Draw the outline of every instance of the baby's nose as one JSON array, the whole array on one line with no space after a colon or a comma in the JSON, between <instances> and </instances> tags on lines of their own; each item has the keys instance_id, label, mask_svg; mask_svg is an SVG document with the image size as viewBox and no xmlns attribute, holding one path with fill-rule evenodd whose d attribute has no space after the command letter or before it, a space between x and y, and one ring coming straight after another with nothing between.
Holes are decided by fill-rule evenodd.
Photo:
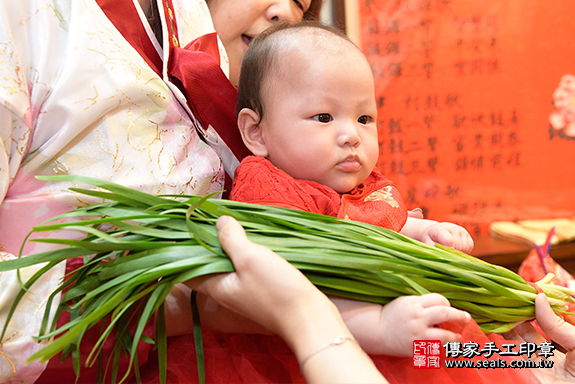
<instances>
[{"instance_id":1,"label":"baby's nose","mask_svg":"<svg viewBox=\"0 0 575 384\"><path fill-rule=\"evenodd\" d=\"M338 137L338 145L341 146L346 146L346 145L354 147L358 146L361 142L360 137L356 128L353 124L345 124L342 128L340 133Z\"/></svg>"}]
</instances>

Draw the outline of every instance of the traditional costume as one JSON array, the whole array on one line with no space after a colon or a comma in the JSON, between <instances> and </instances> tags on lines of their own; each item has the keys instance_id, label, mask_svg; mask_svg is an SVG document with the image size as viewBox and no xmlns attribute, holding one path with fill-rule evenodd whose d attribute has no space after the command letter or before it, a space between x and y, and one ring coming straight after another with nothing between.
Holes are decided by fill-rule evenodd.
<instances>
[{"instance_id":1,"label":"traditional costume","mask_svg":"<svg viewBox=\"0 0 575 384\"><path fill-rule=\"evenodd\" d=\"M19 255L20 245L33 226L82 204L93 202L68 191L72 183L39 181L33 176L63 174L86 175L111 181L152 193L203 195L222 190L247 150L243 146L235 127L233 86L224 79L228 69L226 55L214 32L208 8L202 0L158 0L163 40L160 44L136 0L28 0L3 2L0 6L0 162L0 243L3 260ZM204 329L207 378L212 383L303 382L296 359L281 339L270 336L224 335ZM50 270L25 296L0 344L0 382L34 383L75 382L70 358L61 365L56 357L48 364L37 361L25 365L28 358L41 347L32 337L38 333L47 297L77 260ZM193 335L170 338L168 354L168 383L197 382ZM0 324L4 324L8 309L20 285L15 272L0 275ZM158 382L158 369L148 346L143 345L139 357L144 382ZM393 359L382 362L375 360L388 378L398 374L397 382L413 371L408 358L402 366ZM48 249L50 245L28 242L22 251L23 256ZM82 368L79 383L96 383L95 373ZM451 370L464 377L467 384L480 381L468 380L469 370ZM488 382L505 382L505 376L497 371L497 378ZM33 268L22 271L24 279L33 272ZM77 238L84 235L70 231L67 236ZM88 334L83 341L90 343Z\"/></svg>"},{"instance_id":2,"label":"traditional costume","mask_svg":"<svg viewBox=\"0 0 575 384\"><path fill-rule=\"evenodd\" d=\"M392 182L383 176L377 169L373 170L366 180L348 193L340 194L331 188L313 181L295 179L282 170L277 168L268 160L259 156L249 156L244 159L236 170L231 193L229 199L233 200L259 204L279 206L369 223L396 231L400 231L407 219L407 211L399 192Z\"/></svg>"},{"instance_id":3,"label":"traditional costume","mask_svg":"<svg viewBox=\"0 0 575 384\"><path fill-rule=\"evenodd\" d=\"M407 220L408 214L398 189L375 168L366 180L348 193L341 194L326 186L313 181L295 179L284 171L277 168L267 159L257 156L248 156L243 160L235 172L230 199L238 201L297 209L347 219L360 221L380 226L399 232ZM499 383L540 383L529 371L506 370L448 369L444 366L438 369L414 369L414 359L385 356L370 356L375 364L389 382L394 384L415 383L419 382L480 384ZM486 343L495 342L504 351L503 344L507 342L499 335L485 335L474 321L470 321L465 327L455 324L443 324L444 327L462 335L462 343L473 341L483 347ZM286 353L281 341L276 339L277 349L284 352L284 356L267 363L268 366L284 361L289 362L280 370L281 376L290 378L287 382L304 382L298 371L294 369L294 357ZM246 335L237 335L239 345L244 345L248 343ZM272 339L268 339L261 351L271 351L275 349L269 346ZM265 359L271 360L274 355L268 352ZM254 372L249 372L248 378L257 377ZM244 362L243 366L258 367L255 365ZM274 383L260 379L254 382ZM241 355L233 349L228 353ZM475 356L474 361L481 359ZM505 359L510 364L510 358Z\"/></svg>"},{"instance_id":4,"label":"traditional costume","mask_svg":"<svg viewBox=\"0 0 575 384\"><path fill-rule=\"evenodd\" d=\"M137 0L29 0L1 2L0 12L0 241L1 259L18 256L22 242L33 226L82 204L93 202L68 191L72 183L38 181L34 176L62 174L85 175L111 181L152 193L203 195L225 189L225 178L229 180L241 157L247 153L235 127L234 105L236 89L227 80L228 63L224 49L215 34L207 4L199 0L165 0L157 2L162 24L163 43L158 41ZM38 334L46 299L64 275L63 263L45 275L22 300L0 345L0 381L33 383L44 369L46 364L38 361L25 365L27 358L42 347L31 337ZM15 294L20 288L15 271L0 275L0 324L3 324ZM48 249L50 245L28 242L22 251L23 256ZM76 239L84 235L70 231L65 235ZM25 278L36 270L30 268L22 272ZM212 108L206 108L206 101L212 102ZM45 375L51 383L55 376ZM58 381L67 381L60 375Z\"/></svg>"}]
</instances>

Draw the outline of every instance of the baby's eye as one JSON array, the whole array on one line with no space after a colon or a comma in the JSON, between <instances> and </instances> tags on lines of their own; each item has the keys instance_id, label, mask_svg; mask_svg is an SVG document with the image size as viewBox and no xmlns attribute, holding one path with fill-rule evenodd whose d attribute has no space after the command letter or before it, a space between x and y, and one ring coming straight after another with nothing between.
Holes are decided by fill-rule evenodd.
<instances>
[{"instance_id":1,"label":"baby's eye","mask_svg":"<svg viewBox=\"0 0 575 384\"><path fill-rule=\"evenodd\" d=\"M312 117L313 119L321 123L328 123L332 121L333 121L333 117L329 114L319 114Z\"/></svg>"},{"instance_id":2,"label":"baby's eye","mask_svg":"<svg viewBox=\"0 0 575 384\"><path fill-rule=\"evenodd\" d=\"M301 9L303 11L305 11L304 6L300 1L296 0L294 0L295 3L297 7Z\"/></svg>"},{"instance_id":3,"label":"baby's eye","mask_svg":"<svg viewBox=\"0 0 575 384\"><path fill-rule=\"evenodd\" d=\"M358 122L361 124L367 124L371 121L371 117L366 115L363 115L358 118Z\"/></svg>"}]
</instances>

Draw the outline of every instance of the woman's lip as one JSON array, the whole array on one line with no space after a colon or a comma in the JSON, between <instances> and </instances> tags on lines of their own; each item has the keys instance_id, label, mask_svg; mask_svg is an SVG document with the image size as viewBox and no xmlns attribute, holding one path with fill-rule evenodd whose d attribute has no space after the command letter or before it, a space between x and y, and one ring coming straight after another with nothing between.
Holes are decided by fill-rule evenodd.
<instances>
[{"instance_id":1,"label":"woman's lip","mask_svg":"<svg viewBox=\"0 0 575 384\"><path fill-rule=\"evenodd\" d=\"M241 36L244 43L248 46L249 46L251 42L253 39L254 38L247 35L244 34Z\"/></svg>"}]
</instances>

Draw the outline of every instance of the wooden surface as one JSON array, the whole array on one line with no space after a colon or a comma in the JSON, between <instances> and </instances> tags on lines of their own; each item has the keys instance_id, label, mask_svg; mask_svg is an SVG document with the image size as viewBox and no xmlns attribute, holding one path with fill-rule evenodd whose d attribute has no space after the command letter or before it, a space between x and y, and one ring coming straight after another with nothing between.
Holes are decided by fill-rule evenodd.
<instances>
[{"instance_id":1,"label":"wooden surface","mask_svg":"<svg viewBox=\"0 0 575 384\"><path fill-rule=\"evenodd\" d=\"M527 244L505 240L488 235L486 236L474 236L475 247L471 254L490 263L504 266L514 271L517 271L521 263L529 253L533 247ZM562 243L552 246L550 253L551 257L572 274L575 275L575 240L574 242Z\"/></svg>"}]
</instances>

